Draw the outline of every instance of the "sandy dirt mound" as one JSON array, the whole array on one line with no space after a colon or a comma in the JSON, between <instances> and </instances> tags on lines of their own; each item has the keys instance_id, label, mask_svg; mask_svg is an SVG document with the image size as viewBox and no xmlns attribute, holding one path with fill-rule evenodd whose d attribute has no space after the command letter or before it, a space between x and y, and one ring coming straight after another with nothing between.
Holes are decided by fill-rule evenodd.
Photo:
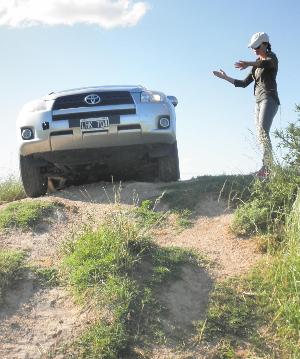
<instances>
[{"instance_id":1,"label":"sandy dirt mound","mask_svg":"<svg viewBox=\"0 0 300 359\"><path fill-rule=\"evenodd\" d=\"M172 229L157 230L155 241L164 246L176 246L195 249L199 254L208 256L216 265L212 272L200 268L196 269L189 266L183 268L180 277L167 284L159 293L159 299L168 312L162 319L165 329L170 339L170 345L153 348L152 358L205 358L200 349L193 353L177 351L178 340L192 328L194 322L204 318L211 290L215 281L246 272L262 256L255 252L255 242L234 236L230 231L229 226L232 216L226 209L226 205L208 197L200 203L196 210L193 226L179 234ZM60 248L63 242L78 233L83 224L92 225L99 221L105 221L105 218L121 208L141 203L144 199L157 198L162 194L162 184L128 182L120 185L100 183L77 187L72 187L47 195L43 200L59 202L64 205L56 210L51 217L45 219L31 232L11 231L0 235L1 247L25 250L28 254L28 262L45 267L57 266L60 259ZM74 303L69 293L63 287L43 288L36 286L30 275L7 292L5 303L0 310L0 358L11 359L32 359L43 358L48 351L74 339L83 329L89 319L90 314Z\"/></svg>"}]
</instances>

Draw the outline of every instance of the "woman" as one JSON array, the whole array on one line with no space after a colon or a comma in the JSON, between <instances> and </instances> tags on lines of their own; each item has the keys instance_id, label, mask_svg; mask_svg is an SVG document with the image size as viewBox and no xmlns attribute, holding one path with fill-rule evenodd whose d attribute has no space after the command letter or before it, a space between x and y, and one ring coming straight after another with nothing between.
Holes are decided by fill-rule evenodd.
<instances>
[{"instance_id":1,"label":"woman","mask_svg":"<svg viewBox=\"0 0 300 359\"><path fill-rule=\"evenodd\" d=\"M235 67L241 70L251 67L251 71L244 80L237 80L230 77L222 70L218 71L213 71L214 75L231 83L236 87L247 87L250 83L254 81L254 93L256 100L255 114L256 120L256 126L258 138L263 150L263 167L257 172L257 176L261 177L265 177L269 174L269 169L272 163L272 147L269 134L272 122L278 110L280 103L278 96L276 78L278 70L278 60L276 56L271 50L271 46L269 41L269 37L265 32L260 32L253 35L248 46L253 49L257 57L256 61L239 61L235 63Z\"/></svg>"}]
</instances>

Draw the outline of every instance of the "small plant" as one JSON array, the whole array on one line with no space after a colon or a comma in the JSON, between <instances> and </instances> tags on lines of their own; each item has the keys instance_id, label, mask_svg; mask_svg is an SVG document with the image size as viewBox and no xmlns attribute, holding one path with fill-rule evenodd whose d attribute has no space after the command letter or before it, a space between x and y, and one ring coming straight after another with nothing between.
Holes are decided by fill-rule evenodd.
<instances>
[{"instance_id":1,"label":"small plant","mask_svg":"<svg viewBox=\"0 0 300 359\"><path fill-rule=\"evenodd\" d=\"M152 202L154 201L148 200L144 200L141 204L139 208L138 206L135 210L136 215L137 215L140 222L143 227L147 227L161 224L165 218L167 214L161 212L155 211L155 203Z\"/></svg>"},{"instance_id":2,"label":"small plant","mask_svg":"<svg viewBox=\"0 0 300 359\"><path fill-rule=\"evenodd\" d=\"M15 176L12 175L7 178L0 181L0 203L10 202L22 199L26 197L23 187L20 180L15 177Z\"/></svg>"},{"instance_id":3,"label":"small plant","mask_svg":"<svg viewBox=\"0 0 300 359\"><path fill-rule=\"evenodd\" d=\"M8 204L5 208L0 211L0 229L5 229L14 227L23 229L27 229L31 228L43 217L49 215L56 205L55 203L40 201L22 201L24 202L12 203Z\"/></svg>"},{"instance_id":4,"label":"small plant","mask_svg":"<svg viewBox=\"0 0 300 359\"><path fill-rule=\"evenodd\" d=\"M0 305L3 298L3 294L6 289L18 278L20 273L23 268L23 264L25 256L23 252L4 249L1 249L0 252Z\"/></svg>"}]
</instances>

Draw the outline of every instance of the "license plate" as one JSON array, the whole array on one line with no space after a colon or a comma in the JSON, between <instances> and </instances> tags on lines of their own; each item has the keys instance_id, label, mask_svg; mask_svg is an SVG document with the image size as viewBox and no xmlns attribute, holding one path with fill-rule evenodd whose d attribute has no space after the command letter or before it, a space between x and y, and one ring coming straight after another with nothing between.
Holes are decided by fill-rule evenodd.
<instances>
[{"instance_id":1,"label":"license plate","mask_svg":"<svg viewBox=\"0 0 300 359\"><path fill-rule=\"evenodd\" d=\"M109 118L107 117L101 117L103 118L92 119L80 120L80 126L81 130L86 131L106 130L108 130L109 126Z\"/></svg>"}]
</instances>

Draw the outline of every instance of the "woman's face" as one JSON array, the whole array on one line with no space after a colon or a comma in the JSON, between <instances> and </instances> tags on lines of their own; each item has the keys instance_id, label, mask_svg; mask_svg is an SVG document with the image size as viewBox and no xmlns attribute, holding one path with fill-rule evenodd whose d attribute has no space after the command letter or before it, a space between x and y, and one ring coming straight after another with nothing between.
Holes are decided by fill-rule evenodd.
<instances>
[{"instance_id":1,"label":"woman's face","mask_svg":"<svg viewBox=\"0 0 300 359\"><path fill-rule=\"evenodd\" d=\"M263 43L261 45L255 48L254 49L255 55L261 57L259 56L264 56L266 54L267 50L267 45Z\"/></svg>"}]
</instances>

